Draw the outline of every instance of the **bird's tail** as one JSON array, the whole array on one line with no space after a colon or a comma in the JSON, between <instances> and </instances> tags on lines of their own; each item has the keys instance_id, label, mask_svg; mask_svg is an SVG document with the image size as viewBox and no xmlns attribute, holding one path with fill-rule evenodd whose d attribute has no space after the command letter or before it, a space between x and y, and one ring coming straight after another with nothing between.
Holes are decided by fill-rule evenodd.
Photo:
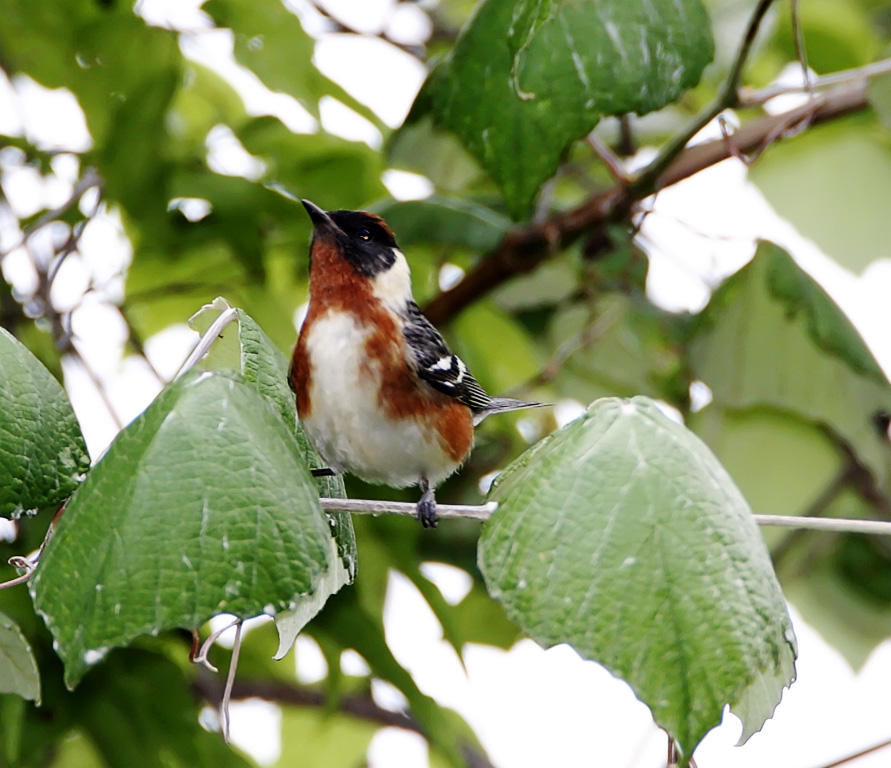
<instances>
[{"instance_id":1,"label":"bird's tail","mask_svg":"<svg viewBox=\"0 0 891 768\"><path fill-rule=\"evenodd\" d=\"M478 425L487 417L492 414L522 409L530 408L545 407L552 404L532 401L527 401L506 397L491 397L488 405L483 409L474 413L473 420L474 426Z\"/></svg>"}]
</instances>

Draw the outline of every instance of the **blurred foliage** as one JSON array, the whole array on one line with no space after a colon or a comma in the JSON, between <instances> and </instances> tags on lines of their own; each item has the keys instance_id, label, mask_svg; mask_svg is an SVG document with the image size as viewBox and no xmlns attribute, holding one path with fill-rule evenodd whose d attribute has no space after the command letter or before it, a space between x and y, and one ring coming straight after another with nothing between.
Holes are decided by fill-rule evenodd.
<instances>
[{"instance_id":1,"label":"blurred foliage","mask_svg":"<svg viewBox=\"0 0 891 768\"><path fill-rule=\"evenodd\" d=\"M653 8L685 9L688 18L677 25L640 15L641 2L442 1L424 5L432 35L413 44L389 40L420 59L431 73L406 125L391 130L369 105L396 86L382 79L370 94L346 89L314 64L317 29L344 32L340 22L315 15L306 24L278 0L212 0L203 6L203 24L232 31L235 61L307 117L303 133L281 116L249 111L234 84L184 53L205 31L146 23L142 7L117 0L5 0L0 15L0 68L19 94L32 82L74 94L90 137L88 147L45 145L36 130L0 137L0 320L57 377L80 361L77 309L93 301L115 308L127 328L127 353L143 355L145 342L221 294L246 311L285 355L295 338L294 319L307 297L308 221L293 197L307 197L326 208L371 208L388 218L412 266L417 299L436 296L441 280L474 270L504 238L581 204L616 183L602 161L581 138L593 129L622 156L675 135L714 97L738 46L752 3L723 0L648 3ZM889 518L891 386L857 331L828 296L784 251L765 243L754 260L722 285L699 316L670 313L652 303L645 290L646 258L631 222L624 217L570 245L553 239L545 264L481 295L443 331L485 386L559 403L643 394L674 407L720 459L757 513ZM356 519L359 579L333 597L303 632L317 642L327 662L327 677L312 686L298 683L291 662L273 663L274 633L269 625L247 633L238 678L313 694L307 707L284 702L281 765L358 766L380 721L348 711L343 702L359 698L382 716L369 691L372 678L388 681L406 698L412 722L431 741L433 763L463 764L468 749L482 753L468 725L421 690L387 645L383 615L389 572L398 569L416 586L458 653L470 642L510 648L520 631L488 595L477 564L478 524L460 520L430 532L399 518ZM241 766L253 763L199 723L199 712L220 693L188 659L190 638L175 629L110 652L73 693L64 687L62 663L25 587L0 591L4 658L33 659L40 673L40 708L15 693L0 694L0 766ZM871 108L772 146L752 169L751 178L776 210L844 267L859 272L887 254L891 165L891 78L870 83ZM855 665L891 633L891 553L885 540L772 530L766 537L785 593L810 622ZM891 14L883 0L800 3L808 64L819 74L866 64L891 51ZM535 439L558 426L550 410L486 421L467 466L437 492L442 500L479 503L481 476L504 467ZM788 2L769 14L746 69L746 84L763 87L796 59ZM71 162L79 179L67 204L24 209L15 199L14 174L28 170L45 183L60 182L60 161ZM0 562L35 551L44 537L57 480L50 472L39 516L18 521L15 541L0 540ZM79 257L80 241L109 215L119 217L133 256ZM329 101L351 110L382 135L381 145L342 138L323 117ZM469 573L472 587L454 606L420 570L423 562L446 563ZM425 200L394 201L382 179L388 168L422 173L434 187ZM73 306L50 291L67 259L87 272L83 297ZM347 480L349 496L414 499L412 494ZM371 670L355 678L341 672L341 653L357 650ZM33 679L4 676L2 689L35 697ZM59 422L57 437L77 442L76 430ZM84 344L118 345L98 331ZM0 430L0 451L18 451ZM226 662L230 653L215 647L213 661ZM708 392L705 406L690 394Z\"/></svg>"}]
</instances>

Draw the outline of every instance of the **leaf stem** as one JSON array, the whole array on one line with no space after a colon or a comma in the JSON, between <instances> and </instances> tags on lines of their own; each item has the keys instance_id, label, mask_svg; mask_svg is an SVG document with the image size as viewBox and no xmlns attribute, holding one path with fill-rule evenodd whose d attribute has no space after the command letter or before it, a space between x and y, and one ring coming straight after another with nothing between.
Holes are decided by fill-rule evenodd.
<instances>
[{"instance_id":1,"label":"leaf stem","mask_svg":"<svg viewBox=\"0 0 891 768\"><path fill-rule=\"evenodd\" d=\"M200 338L195 347L186 359L174 378L178 379L187 372L205 355L227 325L237 317L237 310L232 307L228 307L216 318L207 330Z\"/></svg>"},{"instance_id":2,"label":"leaf stem","mask_svg":"<svg viewBox=\"0 0 891 768\"><path fill-rule=\"evenodd\" d=\"M728 75L715 100L661 150L657 156L644 170L631 185L632 196L638 199L656 190L660 176L683 150L694 136L724 110L738 104L738 90L744 66L764 17L774 0L760 0L749 20L745 33Z\"/></svg>"},{"instance_id":3,"label":"leaf stem","mask_svg":"<svg viewBox=\"0 0 891 768\"><path fill-rule=\"evenodd\" d=\"M226 743L230 744L230 704L232 691L237 670L238 663L242 640L242 632L243 622L240 618L236 623L235 635L227 677L221 703L221 714L223 735Z\"/></svg>"}]
</instances>

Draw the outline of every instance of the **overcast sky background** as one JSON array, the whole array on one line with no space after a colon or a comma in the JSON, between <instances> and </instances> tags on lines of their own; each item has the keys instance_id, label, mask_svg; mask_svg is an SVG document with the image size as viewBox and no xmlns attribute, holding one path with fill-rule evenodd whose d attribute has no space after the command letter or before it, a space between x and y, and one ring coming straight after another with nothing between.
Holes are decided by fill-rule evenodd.
<instances>
[{"instance_id":1,"label":"overcast sky background","mask_svg":"<svg viewBox=\"0 0 891 768\"><path fill-rule=\"evenodd\" d=\"M627 686L565 646L544 651L526 639L507 652L475 645L465 651L465 672L419 592L402 575L392 574L384 613L388 639L398 660L411 671L421 689L469 720L498 768L601 766L656 768L665 764L665 738ZM891 371L891 259L880 260L858 277L841 268L773 212L736 160L730 160L660 193L641 233L658 247L651 257L648 287L651 298L669 310L699 310L708 299L709 289L751 257L755 237L767 237L783 245L827 288L855 322L886 371ZM700 768L767 766L815 768L891 737L891 640L881 644L858 674L792 611L800 648L797 682L786 692L775 717L741 749L734 746L741 728L733 716L707 737L695 755ZM81 338L100 340L80 347L87 362L104 383L116 415L113 419L91 380L77 364L65 364L66 383L94 459L103 451L118 429L144 409L162 385L142 361L122 354L127 331L112 304L121 297L130 250L116 213L102 210L84 232L78 258L67 259L54 288L58 302L77 302L91 274L103 285L73 315L74 330ZM424 68L413 58L382 41L323 34L317 46L316 65L375 110L388 125L398 127L424 77ZM181 36L184 53L218 70L239 90L251 114L277 114L293 131L317 131L316 121L291 97L272 93L233 61L231 36L208 28L195 0L144 0L136 5L150 22L192 31ZM49 91L21 77L12 85L0 74L0 133L25 134L38 146L82 150L90 144L83 116L70 93ZM58 178L47 181L25 166L5 173L0 184L17 213L24 216L66 201L80 169L69 154L52 163ZM406 42L423 40L425 16L410 4L393 13L392 0L326 2L357 29L375 33L388 23L390 32ZM263 763L275 762L279 753L279 708L260 701L233 704L232 739ZM417 768L426 764L426 744L418 735L386 728L374 737L369 756L372 768ZM177 370L196 337L182 324L146 341L146 351L155 368L167 377ZM372 124L331 99L321 106L323 129L379 147L383 138ZM217 171L249 176L258 174L256 163L223 128L210 135L207 150ZM424 566L447 599L457 603L470 586L466 574L444 565ZM298 676L307 683L324 675L324 659L311 639L298 640ZM384 179L394 197L422 197L432 189L426 179L392 171ZM25 292L34 276L25 253L13 253L3 261L3 273ZM325 25L305 2L291 2L312 34ZM889 749L851 763L855 768L885 768L891 758ZM401 694L380 683L373 690L380 705L400 707ZM0 217L0 252L17 242L20 232ZM353 652L341 661L346 671L362 671L364 662ZM48 245L54 233L49 228L31 243L36 251ZM567 418L581 407L565 403L560 412ZM81 208L92 210L96 200L85 199ZM703 135L720 135L713 125Z\"/></svg>"}]
</instances>

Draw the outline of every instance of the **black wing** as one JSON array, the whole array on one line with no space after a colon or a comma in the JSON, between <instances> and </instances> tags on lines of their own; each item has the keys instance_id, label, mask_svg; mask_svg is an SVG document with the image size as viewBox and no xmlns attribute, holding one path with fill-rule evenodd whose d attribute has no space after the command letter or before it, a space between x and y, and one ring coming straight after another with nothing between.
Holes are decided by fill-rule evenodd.
<instances>
[{"instance_id":1,"label":"black wing","mask_svg":"<svg viewBox=\"0 0 891 768\"><path fill-rule=\"evenodd\" d=\"M414 367L420 378L439 391L452 397L470 408L473 412L479 412L490 408L492 400L468 370L463 361L451 352L440 334L424 315L415 302L409 302L407 306L404 331L404 335Z\"/></svg>"}]
</instances>

